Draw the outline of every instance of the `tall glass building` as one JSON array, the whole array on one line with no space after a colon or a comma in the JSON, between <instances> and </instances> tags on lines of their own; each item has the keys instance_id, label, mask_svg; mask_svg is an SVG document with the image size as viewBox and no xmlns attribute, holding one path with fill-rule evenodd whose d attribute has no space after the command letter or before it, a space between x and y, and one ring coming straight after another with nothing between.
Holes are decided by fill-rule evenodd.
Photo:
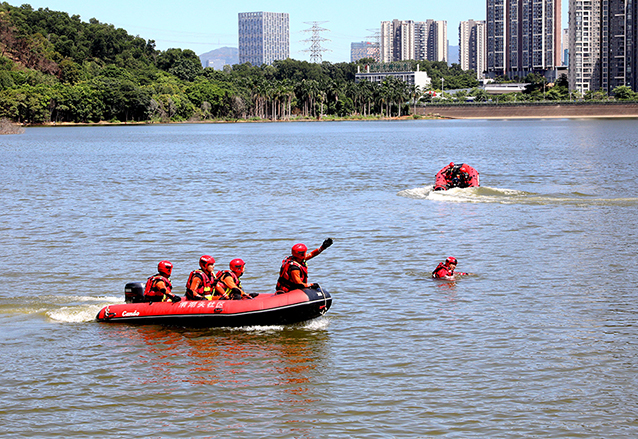
<instances>
[{"instance_id":1,"label":"tall glass building","mask_svg":"<svg viewBox=\"0 0 638 439\"><path fill-rule=\"evenodd\" d=\"M365 41L360 42L351 42L351 62L355 62L361 59L368 58L373 58L377 62L379 62L379 46L377 43Z\"/></svg>"},{"instance_id":2,"label":"tall glass building","mask_svg":"<svg viewBox=\"0 0 638 439\"><path fill-rule=\"evenodd\" d=\"M254 66L260 66L264 64L270 65L276 60L283 60L289 58L289 13L260 12L238 13L239 55L239 64L248 62Z\"/></svg>"}]
</instances>

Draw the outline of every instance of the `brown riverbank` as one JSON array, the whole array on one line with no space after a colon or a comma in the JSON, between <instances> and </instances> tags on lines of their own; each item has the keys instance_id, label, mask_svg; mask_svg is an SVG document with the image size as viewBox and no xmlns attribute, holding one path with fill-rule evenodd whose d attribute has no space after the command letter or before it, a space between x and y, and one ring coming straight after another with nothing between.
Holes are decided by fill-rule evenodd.
<instances>
[{"instance_id":1,"label":"brown riverbank","mask_svg":"<svg viewBox=\"0 0 638 439\"><path fill-rule=\"evenodd\" d=\"M224 120L193 120L181 122L167 122L171 124L178 123L257 123L288 122L317 122L340 121L393 120L403 120L416 118L439 119L495 119L540 118L638 118L638 103L597 103L591 104L587 103L535 104L484 104L476 103L464 105L427 105L416 108L415 115L405 115L401 117L360 116L342 117L326 116L322 118L312 118L294 117L288 120L250 119ZM32 126L81 126L136 125L154 124L160 122L109 122L103 121L95 123L59 123L51 122ZM412 106L409 111L414 111Z\"/></svg>"},{"instance_id":2,"label":"brown riverbank","mask_svg":"<svg viewBox=\"0 0 638 439\"><path fill-rule=\"evenodd\" d=\"M613 118L618 117L631 118L638 117L638 103L606 103L602 104L566 103L557 104L529 105L522 104L514 105L482 104L475 103L464 105L437 105L417 107L416 115L456 119L503 119L526 118Z\"/></svg>"}]
</instances>

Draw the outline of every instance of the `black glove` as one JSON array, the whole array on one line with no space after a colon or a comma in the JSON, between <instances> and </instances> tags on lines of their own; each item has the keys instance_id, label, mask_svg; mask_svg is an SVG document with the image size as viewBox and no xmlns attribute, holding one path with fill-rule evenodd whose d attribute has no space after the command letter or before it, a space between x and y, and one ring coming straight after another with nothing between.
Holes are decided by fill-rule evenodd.
<instances>
[{"instance_id":1,"label":"black glove","mask_svg":"<svg viewBox=\"0 0 638 439\"><path fill-rule=\"evenodd\" d=\"M171 299L173 303L179 302L181 301L181 297L177 296L173 296Z\"/></svg>"},{"instance_id":2,"label":"black glove","mask_svg":"<svg viewBox=\"0 0 638 439\"><path fill-rule=\"evenodd\" d=\"M230 298L233 300L241 300L242 294L241 290L238 288L232 288L230 292Z\"/></svg>"},{"instance_id":3,"label":"black glove","mask_svg":"<svg viewBox=\"0 0 638 439\"><path fill-rule=\"evenodd\" d=\"M310 287L310 288L315 289L319 289L320 287L318 283L313 283Z\"/></svg>"},{"instance_id":4,"label":"black glove","mask_svg":"<svg viewBox=\"0 0 638 439\"><path fill-rule=\"evenodd\" d=\"M250 295L249 293L250 297L254 298L258 296L260 294L258 293L250 293Z\"/></svg>"},{"instance_id":5,"label":"black glove","mask_svg":"<svg viewBox=\"0 0 638 439\"><path fill-rule=\"evenodd\" d=\"M326 239L325 239L321 246L322 249L325 249L329 247L333 244L333 242L332 238L328 238Z\"/></svg>"}]
</instances>

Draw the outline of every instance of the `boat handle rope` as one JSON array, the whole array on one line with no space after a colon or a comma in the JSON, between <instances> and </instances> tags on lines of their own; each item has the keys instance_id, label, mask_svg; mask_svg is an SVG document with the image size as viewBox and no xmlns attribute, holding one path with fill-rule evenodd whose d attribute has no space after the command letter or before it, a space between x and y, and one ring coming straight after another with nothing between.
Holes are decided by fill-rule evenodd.
<instances>
[{"instance_id":1,"label":"boat handle rope","mask_svg":"<svg viewBox=\"0 0 638 439\"><path fill-rule=\"evenodd\" d=\"M324 304L322 312L321 310L321 315L324 315L327 311L327 299L325 294L321 286L319 285L318 284L318 289L321 293L324 299Z\"/></svg>"}]
</instances>

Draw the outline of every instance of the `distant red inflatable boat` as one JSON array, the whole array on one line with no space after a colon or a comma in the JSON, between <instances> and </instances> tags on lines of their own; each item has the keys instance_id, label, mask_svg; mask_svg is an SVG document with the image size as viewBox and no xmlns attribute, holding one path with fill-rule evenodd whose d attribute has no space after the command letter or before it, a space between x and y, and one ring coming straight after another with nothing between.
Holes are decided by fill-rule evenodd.
<instances>
[{"instance_id":1,"label":"distant red inflatable boat","mask_svg":"<svg viewBox=\"0 0 638 439\"><path fill-rule=\"evenodd\" d=\"M109 305L100 310L96 318L98 322L118 323L174 325L188 327L226 327L282 325L297 323L313 319L326 313L332 304L331 295L320 287L316 289L295 290L281 294L261 294L251 300L227 300L166 302L142 303L132 303Z\"/></svg>"},{"instance_id":2,"label":"distant red inflatable boat","mask_svg":"<svg viewBox=\"0 0 638 439\"><path fill-rule=\"evenodd\" d=\"M451 163L442 169L437 174L436 173L434 191L445 190L457 187L461 188L474 187L480 187L479 173L476 169L466 164L457 164Z\"/></svg>"}]
</instances>

